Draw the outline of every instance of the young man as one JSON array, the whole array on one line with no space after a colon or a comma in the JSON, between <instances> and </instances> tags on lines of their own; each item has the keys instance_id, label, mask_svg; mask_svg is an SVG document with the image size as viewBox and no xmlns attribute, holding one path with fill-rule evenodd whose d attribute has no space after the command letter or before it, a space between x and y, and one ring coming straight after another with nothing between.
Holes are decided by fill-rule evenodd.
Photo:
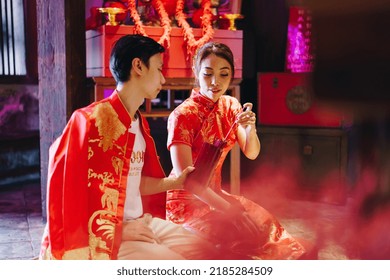
<instances>
[{"instance_id":1,"label":"young man","mask_svg":"<svg viewBox=\"0 0 390 280\"><path fill-rule=\"evenodd\" d=\"M161 196L149 196L149 204L145 205L144 196L162 193L169 189L181 188L188 173L194 169L189 166L179 178L166 178L158 158L154 142L150 134L148 123L138 110L145 98L155 99L165 82L162 72L164 48L154 40L140 35L127 35L120 38L112 48L110 60L110 70L118 85L111 96L74 112L62 134L53 144L50 149L47 201L47 224L43 239L40 259L203 259L201 249L208 245L180 226L153 216L160 204L162 208L157 216L163 217L165 210L165 201L158 201Z\"/></svg>"}]
</instances>

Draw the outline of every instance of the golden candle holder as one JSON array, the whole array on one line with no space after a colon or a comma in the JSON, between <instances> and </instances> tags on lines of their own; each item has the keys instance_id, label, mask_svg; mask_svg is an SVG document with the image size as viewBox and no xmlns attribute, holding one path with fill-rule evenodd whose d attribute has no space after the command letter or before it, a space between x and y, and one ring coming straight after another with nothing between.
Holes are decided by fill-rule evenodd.
<instances>
[{"instance_id":1,"label":"golden candle holder","mask_svg":"<svg viewBox=\"0 0 390 280\"><path fill-rule=\"evenodd\" d=\"M116 15L126 13L126 10L121 8L113 7L107 7L103 8L98 8L99 11L108 15L108 22L105 24L109 25L116 26L120 24L121 23L116 20Z\"/></svg>"},{"instance_id":2,"label":"golden candle holder","mask_svg":"<svg viewBox=\"0 0 390 280\"><path fill-rule=\"evenodd\" d=\"M223 19L228 19L229 21L229 26L228 30L237 30L235 25L235 21L236 19L240 19L244 18L244 16L240 14L224 14L219 17Z\"/></svg>"}]
</instances>

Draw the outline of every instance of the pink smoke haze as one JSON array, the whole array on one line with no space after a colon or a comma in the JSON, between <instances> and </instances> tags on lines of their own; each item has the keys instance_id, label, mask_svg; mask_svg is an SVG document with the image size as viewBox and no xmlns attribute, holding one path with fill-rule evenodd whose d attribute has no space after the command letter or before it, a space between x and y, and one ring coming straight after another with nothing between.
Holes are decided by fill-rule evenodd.
<instances>
[{"instance_id":1,"label":"pink smoke haze","mask_svg":"<svg viewBox=\"0 0 390 280\"><path fill-rule=\"evenodd\" d=\"M357 182L354 186L346 180L341 180L337 170L331 172L318 180L318 188L312 196L308 196L300 184L301 173L299 169L300 164L298 158L290 158L281 164L275 165L264 163L247 178L241 182L243 192L246 197L258 203L276 216L294 237L302 238L319 251L330 244L338 244L342 246L341 250L345 250L342 258L353 259L390 259L390 206L382 196L378 196L376 191L379 181L383 174L378 174L378 170L371 168L362 169L358 178Z\"/></svg>"}]
</instances>

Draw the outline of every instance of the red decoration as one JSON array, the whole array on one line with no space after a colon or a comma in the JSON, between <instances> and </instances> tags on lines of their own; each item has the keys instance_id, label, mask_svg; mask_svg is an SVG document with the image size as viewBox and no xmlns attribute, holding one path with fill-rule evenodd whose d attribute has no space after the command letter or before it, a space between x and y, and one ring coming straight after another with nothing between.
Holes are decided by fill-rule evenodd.
<instances>
[{"instance_id":1,"label":"red decoration","mask_svg":"<svg viewBox=\"0 0 390 280\"><path fill-rule=\"evenodd\" d=\"M187 44L187 52L189 57L194 54L196 50L207 42L210 41L213 36L214 32L212 24L214 17L211 11L211 0L202 0L201 5L203 9L203 13L201 18L202 22L202 37L197 40L195 38L191 27L187 21L187 16L184 12L184 8L185 0L177 0L175 13L178 24L180 26L184 29L184 39ZM161 21L161 25L164 29L164 33L158 41L161 44L165 44L169 47L170 34L171 30L169 15L163 3L171 4L175 1L171 0L152 0L152 4L160 16ZM145 31L140 17L137 11L135 0L128 0L128 8L130 11L130 15L133 19L136 33L148 36Z\"/></svg>"},{"instance_id":2,"label":"red decoration","mask_svg":"<svg viewBox=\"0 0 390 280\"><path fill-rule=\"evenodd\" d=\"M167 13L170 17L174 17L175 16L176 8L176 0L162 0L162 3Z\"/></svg>"},{"instance_id":3,"label":"red decoration","mask_svg":"<svg viewBox=\"0 0 390 280\"><path fill-rule=\"evenodd\" d=\"M287 38L286 59L286 71L294 73L305 72L312 72L314 67L314 54L312 38L312 34L311 11L305 8L301 7L290 7L288 30Z\"/></svg>"},{"instance_id":4,"label":"red decoration","mask_svg":"<svg viewBox=\"0 0 390 280\"><path fill-rule=\"evenodd\" d=\"M165 44L168 49L170 45L170 42L171 22L161 0L152 0L152 4L154 8L155 8L159 15L161 20L161 26L163 27L164 31L164 32L158 41L158 43L163 44L161 45ZM148 36L143 27L143 25L140 17L137 11L136 6L135 0L128 0L128 8L130 11L130 15L132 18L134 22L134 27L135 31L137 34L141 34L144 36Z\"/></svg>"},{"instance_id":5,"label":"red decoration","mask_svg":"<svg viewBox=\"0 0 390 280\"><path fill-rule=\"evenodd\" d=\"M113 8L117 8L125 10L127 9L124 3L113 1L109 1L111 2L106 2L104 5L105 8L109 7ZM117 22L123 22L126 18L127 13L120 13L115 16Z\"/></svg>"},{"instance_id":6,"label":"red decoration","mask_svg":"<svg viewBox=\"0 0 390 280\"><path fill-rule=\"evenodd\" d=\"M201 9L197 9L193 11L192 21L195 27L201 27L202 21L203 10Z\"/></svg>"},{"instance_id":7,"label":"red decoration","mask_svg":"<svg viewBox=\"0 0 390 280\"><path fill-rule=\"evenodd\" d=\"M189 57L195 53L197 49L209 41L210 41L213 36L214 32L212 25L213 15L211 9L211 0L202 0L201 5L203 9L202 22L202 33L203 33L202 37L197 40L195 39L192 28L188 23L186 19L187 15L183 12L184 8L184 0L177 0L176 13L176 17L179 26L181 26L184 30L184 39L187 44L187 53Z\"/></svg>"},{"instance_id":8,"label":"red decoration","mask_svg":"<svg viewBox=\"0 0 390 280\"><path fill-rule=\"evenodd\" d=\"M86 20L86 30L89 30L94 29L102 25L103 24L102 21L101 14L98 9L100 8L96 7L91 7L90 10L90 15Z\"/></svg>"},{"instance_id":9,"label":"red decoration","mask_svg":"<svg viewBox=\"0 0 390 280\"><path fill-rule=\"evenodd\" d=\"M202 27L203 21L202 22L204 11L204 9L197 9L193 11L192 20L193 25L196 27ZM212 21L213 22L219 19L217 15L212 15L211 19ZM227 21L228 23L230 22L228 21Z\"/></svg>"}]
</instances>

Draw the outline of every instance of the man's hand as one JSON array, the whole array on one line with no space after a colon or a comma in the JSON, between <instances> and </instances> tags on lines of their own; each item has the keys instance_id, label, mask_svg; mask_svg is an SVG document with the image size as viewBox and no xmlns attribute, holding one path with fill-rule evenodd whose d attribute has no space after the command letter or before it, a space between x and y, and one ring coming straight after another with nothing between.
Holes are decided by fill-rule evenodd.
<instances>
[{"instance_id":1,"label":"man's hand","mask_svg":"<svg viewBox=\"0 0 390 280\"><path fill-rule=\"evenodd\" d=\"M151 229L145 222L145 221L141 219L136 219L138 220L133 220L125 222L123 225L123 231L122 240L131 241L142 241L152 243L159 243L159 241Z\"/></svg>"},{"instance_id":2,"label":"man's hand","mask_svg":"<svg viewBox=\"0 0 390 280\"><path fill-rule=\"evenodd\" d=\"M185 180L186 180L188 175L195 170L195 167L193 166L188 166L188 167L184 169L182 173L176 178L173 180L177 180L176 181L175 185L181 186L177 188L179 189L183 189L184 187Z\"/></svg>"}]
</instances>

